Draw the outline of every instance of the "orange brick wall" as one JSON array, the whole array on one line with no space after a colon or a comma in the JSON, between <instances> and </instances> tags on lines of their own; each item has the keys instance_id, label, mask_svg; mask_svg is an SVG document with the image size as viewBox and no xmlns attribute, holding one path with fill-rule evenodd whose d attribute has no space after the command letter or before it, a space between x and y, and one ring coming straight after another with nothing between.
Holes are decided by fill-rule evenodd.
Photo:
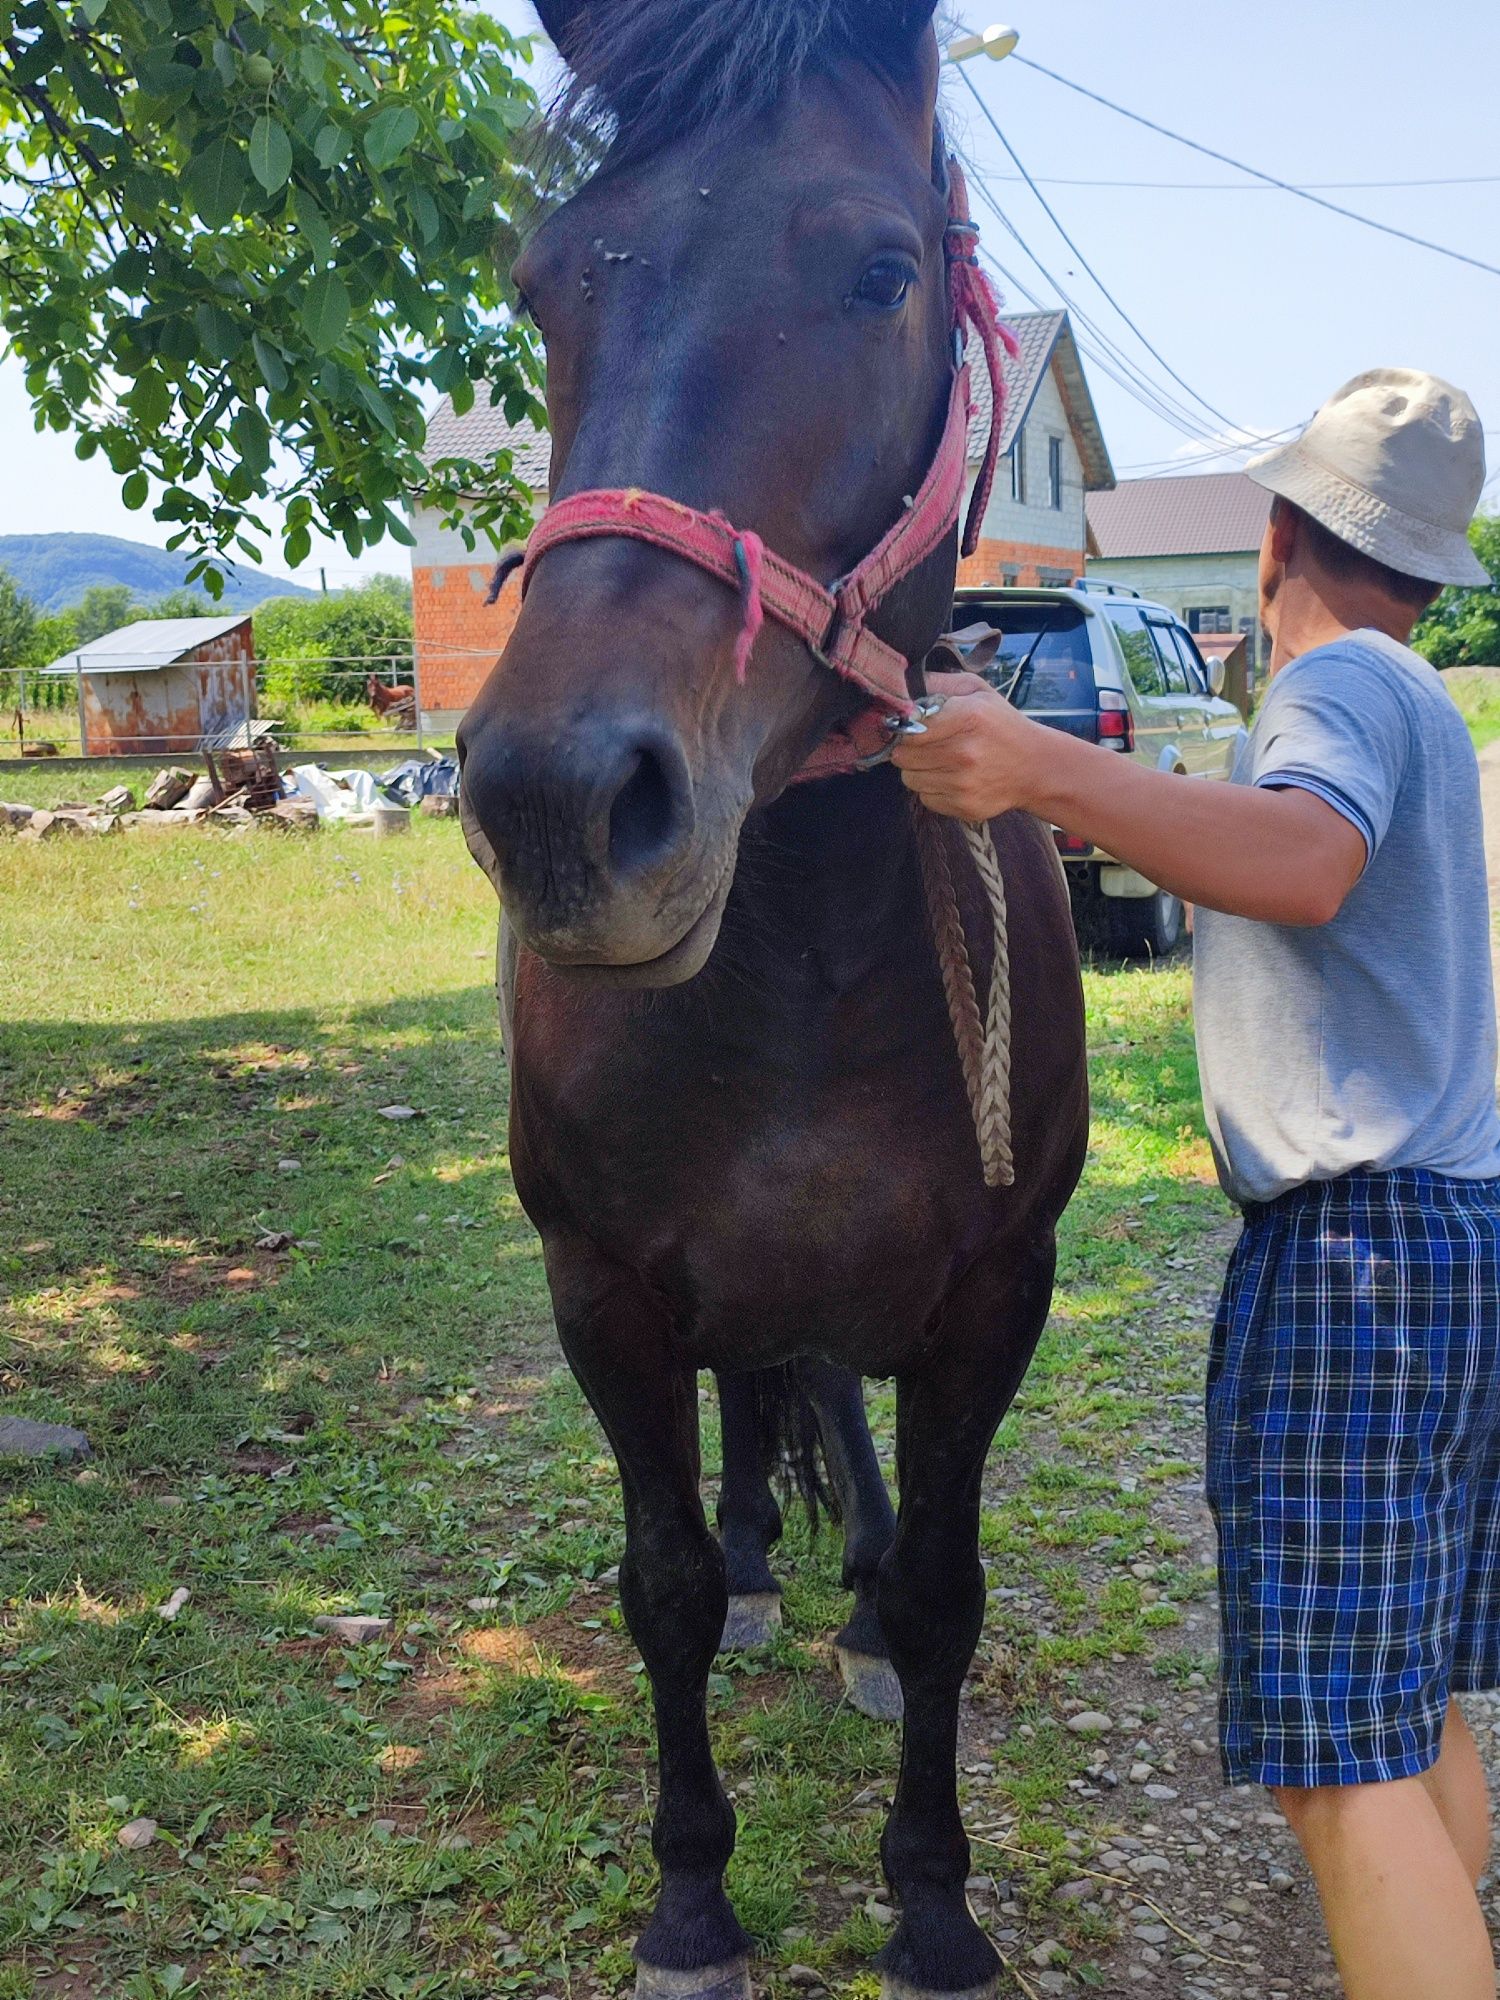
<instances>
[{"instance_id":1,"label":"orange brick wall","mask_svg":"<svg viewBox=\"0 0 1500 2000\"><path fill-rule=\"evenodd\" d=\"M413 569L415 631L421 706L425 712L464 710L472 703L510 637L520 606L519 575L510 577L496 606L485 605L493 571L493 562ZM1000 584L1006 568L1019 569L1021 583L1035 585L1042 568L1067 571L1070 577L1084 573L1083 550L982 540L975 555L959 566L960 584Z\"/></svg>"},{"instance_id":2,"label":"orange brick wall","mask_svg":"<svg viewBox=\"0 0 1500 2000\"><path fill-rule=\"evenodd\" d=\"M1020 585L1034 586L1040 583L1040 570L1068 571L1069 579L1085 574L1085 553L1083 549L1005 542L982 539L974 555L960 564L958 582L962 585L1001 585L1006 569L1018 569Z\"/></svg>"},{"instance_id":3,"label":"orange brick wall","mask_svg":"<svg viewBox=\"0 0 1500 2000\"><path fill-rule=\"evenodd\" d=\"M505 646L516 621L520 602L519 575L509 578L497 605L485 604L495 566L493 560L454 566L413 568L413 606L421 708L426 712L464 710L472 703Z\"/></svg>"}]
</instances>

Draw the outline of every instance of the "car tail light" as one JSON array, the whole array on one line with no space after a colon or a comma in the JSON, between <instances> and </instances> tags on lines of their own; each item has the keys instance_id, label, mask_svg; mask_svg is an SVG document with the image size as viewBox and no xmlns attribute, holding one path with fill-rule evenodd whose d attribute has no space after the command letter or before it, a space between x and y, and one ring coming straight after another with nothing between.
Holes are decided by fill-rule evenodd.
<instances>
[{"instance_id":1,"label":"car tail light","mask_svg":"<svg viewBox=\"0 0 1500 2000\"><path fill-rule=\"evenodd\" d=\"M1134 720L1125 695L1114 690L1100 689L1097 694L1097 721L1098 739L1101 746L1130 753L1135 749Z\"/></svg>"},{"instance_id":2,"label":"car tail light","mask_svg":"<svg viewBox=\"0 0 1500 2000\"><path fill-rule=\"evenodd\" d=\"M1069 834L1059 829L1054 829L1054 840L1059 853L1064 856L1076 858L1089 856L1094 852L1093 843L1086 838Z\"/></svg>"}]
</instances>

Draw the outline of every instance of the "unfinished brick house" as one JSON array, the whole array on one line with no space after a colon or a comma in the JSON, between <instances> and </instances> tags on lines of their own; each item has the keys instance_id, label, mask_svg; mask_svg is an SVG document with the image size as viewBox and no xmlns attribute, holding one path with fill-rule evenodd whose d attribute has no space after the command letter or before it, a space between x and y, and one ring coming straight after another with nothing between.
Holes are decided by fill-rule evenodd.
<instances>
[{"instance_id":1,"label":"unfinished brick house","mask_svg":"<svg viewBox=\"0 0 1500 2000\"><path fill-rule=\"evenodd\" d=\"M1058 310L1009 317L1022 352L1008 367L1003 456L977 552L960 570L963 583L1044 585L1069 583L1084 573L1087 545L1085 495L1114 488L1116 481L1069 317ZM460 534L440 526L437 510L420 502L412 510L415 638L422 710L439 728L456 721L481 687L513 628L519 605L519 580L512 577L495 607L484 604L496 560L487 549L467 550ZM482 400L461 418L446 399L429 422L427 460L462 455L482 460L507 447L540 512L546 503L551 440L528 425L512 425ZM989 424L989 383L982 364L972 372L980 404L970 436L971 461L976 467Z\"/></svg>"}]
</instances>

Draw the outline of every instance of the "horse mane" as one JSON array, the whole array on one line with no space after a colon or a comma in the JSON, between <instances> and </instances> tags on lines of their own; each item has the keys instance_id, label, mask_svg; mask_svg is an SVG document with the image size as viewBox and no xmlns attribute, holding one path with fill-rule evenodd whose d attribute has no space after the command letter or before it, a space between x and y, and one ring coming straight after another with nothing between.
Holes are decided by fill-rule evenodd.
<instances>
[{"instance_id":1,"label":"horse mane","mask_svg":"<svg viewBox=\"0 0 1500 2000\"><path fill-rule=\"evenodd\" d=\"M717 135L768 112L799 79L851 54L870 60L867 0L597 0L585 11L567 49L570 74L548 120L551 136L571 151L591 152L601 172L641 160L672 141L713 129Z\"/></svg>"}]
</instances>

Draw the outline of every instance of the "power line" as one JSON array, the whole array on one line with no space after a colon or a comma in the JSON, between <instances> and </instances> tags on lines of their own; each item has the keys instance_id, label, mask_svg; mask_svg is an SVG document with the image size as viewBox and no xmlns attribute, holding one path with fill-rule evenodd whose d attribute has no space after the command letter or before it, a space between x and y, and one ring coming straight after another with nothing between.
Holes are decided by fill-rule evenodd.
<instances>
[{"instance_id":1,"label":"power line","mask_svg":"<svg viewBox=\"0 0 1500 2000\"><path fill-rule=\"evenodd\" d=\"M1150 378L1072 296L1026 242L1004 209L991 193L980 170L960 148L957 155L984 202L1077 321L1080 347L1108 376L1159 419L1196 444L1215 440L1215 434L1195 413ZM1039 310L1056 310L1043 304L1029 288L985 249L983 254L995 270ZM1092 345L1084 330L1093 335Z\"/></svg>"},{"instance_id":2,"label":"power line","mask_svg":"<svg viewBox=\"0 0 1500 2000\"><path fill-rule=\"evenodd\" d=\"M1036 176L1037 185L1098 189L1261 192L1267 189L1240 181L1199 181L1131 180ZM1297 183L1290 190L1300 194L1316 190L1406 190L1500 184L1500 174L1422 179L1310 182ZM997 179L1022 185L1024 177L1019 175L996 175ZM1272 184L1270 191L1280 191L1280 184Z\"/></svg>"},{"instance_id":3,"label":"power line","mask_svg":"<svg viewBox=\"0 0 1500 2000\"><path fill-rule=\"evenodd\" d=\"M1026 57L1015 55L1011 59L1126 119L1250 177L1366 227L1500 278L1500 266L1405 231L1330 201L1310 189L1292 184L1174 131L1071 80ZM968 87L978 96L971 82Z\"/></svg>"},{"instance_id":4,"label":"power line","mask_svg":"<svg viewBox=\"0 0 1500 2000\"><path fill-rule=\"evenodd\" d=\"M997 201L976 164L960 149L955 150L981 199L1078 322L1080 345L1118 385L1184 436L1201 443L1214 435L1200 417L1150 378L1089 315L1026 242L1004 208ZM986 246L982 252L990 265L1039 310L1051 310L1012 273L995 259ZM1092 347L1085 336L1084 329L1095 337Z\"/></svg>"},{"instance_id":5,"label":"power line","mask_svg":"<svg viewBox=\"0 0 1500 2000\"><path fill-rule=\"evenodd\" d=\"M1216 419L1233 430L1244 429L1222 411L1202 397L1169 363L1115 298L1062 223L1035 182L965 69L960 65L960 75L974 100L1041 207L1105 298L1150 354L1187 393Z\"/></svg>"}]
</instances>

